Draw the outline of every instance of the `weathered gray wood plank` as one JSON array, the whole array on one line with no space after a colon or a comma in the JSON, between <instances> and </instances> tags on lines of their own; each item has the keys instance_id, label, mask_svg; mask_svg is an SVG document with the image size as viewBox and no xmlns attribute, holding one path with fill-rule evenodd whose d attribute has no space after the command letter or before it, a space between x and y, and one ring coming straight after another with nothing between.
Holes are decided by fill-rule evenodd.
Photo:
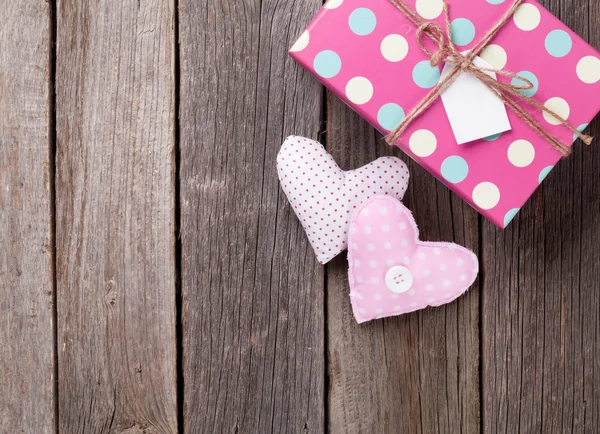
<instances>
[{"instance_id":1,"label":"weathered gray wood plank","mask_svg":"<svg viewBox=\"0 0 600 434\"><path fill-rule=\"evenodd\" d=\"M421 432L426 433L479 433L479 298L478 283L462 298L448 306L357 326L350 307L346 256L342 255L328 266L327 283L328 345L330 378L329 413L329 430L334 433L374 432L397 433ZM397 155L409 164L411 179L408 193L404 201L414 214L423 240L436 241L455 241L478 252L478 214L401 152L388 147L380 135L331 94L329 98L327 148L345 170L357 168L383 155Z\"/></svg>"},{"instance_id":2,"label":"weathered gray wood plank","mask_svg":"<svg viewBox=\"0 0 600 434\"><path fill-rule=\"evenodd\" d=\"M596 254L600 240L600 162L598 145L587 147L579 141L572 156L560 162L507 230L502 231L485 222L483 230L483 261L486 272L483 283L482 340L484 432L492 433L538 432L551 433L589 433L600 432L600 314L600 266ZM580 35L588 36L593 45L600 47L600 7L595 0L554 1L542 2ZM592 135L599 135L598 121L591 126Z\"/></svg>"},{"instance_id":3,"label":"weathered gray wood plank","mask_svg":"<svg viewBox=\"0 0 600 434\"><path fill-rule=\"evenodd\" d=\"M50 100L49 96L50 62L50 3L30 0L18 1L0 0L0 246L0 401L0 433L53 433L55 428L54 407L54 353L53 292L50 169Z\"/></svg>"},{"instance_id":4,"label":"weathered gray wood plank","mask_svg":"<svg viewBox=\"0 0 600 434\"><path fill-rule=\"evenodd\" d=\"M279 187L276 170L276 155L285 136L292 134L318 138L322 100L321 86L286 55L287 49L320 7L320 0L217 2L198 2L181 0L180 7L181 79L181 184L183 327L185 399L184 424L186 433L233 432L245 433L324 432L324 268L318 265L303 231Z\"/></svg>"},{"instance_id":5,"label":"weathered gray wood plank","mask_svg":"<svg viewBox=\"0 0 600 434\"><path fill-rule=\"evenodd\" d=\"M174 77L174 6L171 0L116 2L105 1L63 0L58 3L57 66L56 81L57 103L57 275L58 297L59 427L62 433L174 433L177 429L176 379L174 190L174 140L175 100Z\"/></svg>"}]
</instances>

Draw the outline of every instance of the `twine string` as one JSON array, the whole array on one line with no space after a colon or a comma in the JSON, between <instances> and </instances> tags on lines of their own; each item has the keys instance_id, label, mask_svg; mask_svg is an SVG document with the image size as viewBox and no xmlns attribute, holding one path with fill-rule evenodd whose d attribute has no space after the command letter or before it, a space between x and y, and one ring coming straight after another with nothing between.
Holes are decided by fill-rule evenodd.
<instances>
[{"instance_id":1,"label":"twine string","mask_svg":"<svg viewBox=\"0 0 600 434\"><path fill-rule=\"evenodd\" d=\"M452 39L451 25L448 2L444 2L443 8L445 23L445 30L435 22L425 22L418 13L401 0L389 0L403 15L417 27L416 37L421 50L429 57L431 66L435 67L444 62L454 66L453 70L433 87L431 91L412 109L401 123L386 137L386 141L391 145L395 144L414 121L430 108L437 99L463 72L472 74L494 92L501 100L507 106L527 125L564 156L569 155L571 151L570 147L563 144L557 137L550 133L526 110L520 104L524 103L554 118L589 146L592 142L592 137L585 135L555 112L533 98L526 95L521 91L532 90L535 86L531 81L524 77L506 70L479 67L472 62L489 44L499 31L512 17L523 0L515 0L512 5L503 16L477 44L468 52L464 54L458 51ZM492 72L512 79L510 84L498 81L488 73ZM431 51L423 41L425 36L437 46L436 52Z\"/></svg>"}]
</instances>

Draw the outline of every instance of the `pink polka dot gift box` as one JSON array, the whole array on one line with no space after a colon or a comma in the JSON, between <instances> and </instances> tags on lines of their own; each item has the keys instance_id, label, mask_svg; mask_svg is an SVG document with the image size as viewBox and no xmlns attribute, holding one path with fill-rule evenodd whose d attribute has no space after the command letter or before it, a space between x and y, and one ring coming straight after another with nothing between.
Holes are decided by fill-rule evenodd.
<instances>
[{"instance_id":1,"label":"pink polka dot gift box","mask_svg":"<svg viewBox=\"0 0 600 434\"><path fill-rule=\"evenodd\" d=\"M552 169L568 152L576 139L600 110L600 68L600 54L536 1L497 0L419 0L329 0L290 50L291 56L383 134L393 137L392 142L499 227L505 228ZM454 88L440 86L447 80L448 63L458 70L452 77L468 74L481 78L481 72L495 75L505 106L508 125L500 133L458 144L459 133L451 118L462 113L450 112L444 97ZM476 113L461 120L469 133L479 129ZM480 70L472 71L475 54L484 62ZM475 107L475 112L487 110L487 103Z\"/></svg>"}]
</instances>

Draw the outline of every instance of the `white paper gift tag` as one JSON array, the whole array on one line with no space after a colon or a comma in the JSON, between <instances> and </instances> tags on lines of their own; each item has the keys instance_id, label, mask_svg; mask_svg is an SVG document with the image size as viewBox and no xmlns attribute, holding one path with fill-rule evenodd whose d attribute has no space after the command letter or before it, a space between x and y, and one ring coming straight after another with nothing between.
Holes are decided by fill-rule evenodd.
<instances>
[{"instance_id":1,"label":"white paper gift tag","mask_svg":"<svg viewBox=\"0 0 600 434\"><path fill-rule=\"evenodd\" d=\"M506 108L495 92L489 88L478 79L469 73L461 73L457 79L440 95L456 139L458 145L488 137L511 130ZM475 57L473 63L477 66L485 68L494 68L480 57ZM441 75L442 80L456 67L450 64L446 64ZM486 71L486 73L496 79L496 73Z\"/></svg>"}]
</instances>

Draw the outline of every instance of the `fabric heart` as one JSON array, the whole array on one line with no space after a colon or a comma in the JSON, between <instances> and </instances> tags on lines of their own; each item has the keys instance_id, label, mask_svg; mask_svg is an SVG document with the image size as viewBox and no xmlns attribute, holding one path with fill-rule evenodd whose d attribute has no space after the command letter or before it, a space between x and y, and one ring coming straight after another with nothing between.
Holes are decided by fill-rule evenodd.
<instances>
[{"instance_id":1,"label":"fabric heart","mask_svg":"<svg viewBox=\"0 0 600 434\"><path fill-rule=\"evenodd\" d=\"M349 263L349 273L350 295L355 317L359 324L374 319L402 314L432 306L438 306L449 303L463 294L473 283L477 277L479 265L476 255L468 249L451 243L433 243L420 241L417 227L410 211L400 202L390 197L378 196L363 203L355 213L350 226L348 259Z\"/></svg>"},{"instance_id":2,"label":"fabric heart","mask_svg":"<svg viewBox=\"0 0 600 434\"><path fill-rule=\"evenodd\" d=\"M383 157L361 168L346 172L342 171L331 156L319 142L291 135L284 143L277 157L277 168L281 186L305 230L320 263L325 264L347 248L349 222L356 208L364 201L377 195L389 195L400 200L404 195L408 186L409 174L407 167L403 161L394 157Z\"/></svg>"}]
</instances>

